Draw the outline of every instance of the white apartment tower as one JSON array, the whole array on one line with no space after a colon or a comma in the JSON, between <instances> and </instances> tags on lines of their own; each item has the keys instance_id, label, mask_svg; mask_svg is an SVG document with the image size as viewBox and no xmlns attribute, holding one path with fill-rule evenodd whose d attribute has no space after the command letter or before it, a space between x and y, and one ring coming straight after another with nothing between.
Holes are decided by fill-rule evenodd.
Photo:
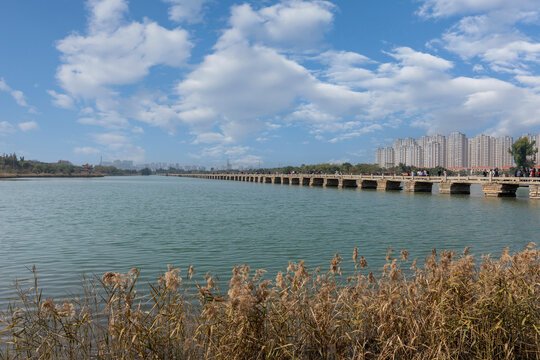
<instances>
[{"instance_id":1,"label":"white apartment tower","mask_svg":"<svg viewBox=\"0 0 540 360\"><path fill-rule=\"evenodd\" d=\"M439 166L442 166L441 158L442 146L439 142L428 142L424 147L423 155L424 165L425 167L432 168Z\"/></svg>"},{"instance_id":2,"label":"white apartment tower","mask_svg":"<svg viewBox=\"0 0 540 360\"><path fill-rule=\"evenodd\" d=\"M453 168L468 167L468 144L467 139L465 135L459 132L452 132L449 136L447 141L446 152L446 167Z\"/></svg>"},{"instance_id":3,"label":"white apartment tower","mask_svg":"<svg viewBox=\"0 0 540 360\"><path fill-rule=\"evenodd\" d=\"M513 143L513 138L508 136L501 136L495 140L494 153L494 161L493 166L499 168L513 165L513 160L512 155L508 152Z\"/></svg>"},{"instance_id":4,"label":"white apartment tower","mask_svg":"<svg viewBox=\"0 0 540 360\"><path fill-rule=\"evenodd\" d=\"M391 147L387 147L383 148L379 148L377 149L376 158L376 163L382 168L388 168L394 166L394 149Z\"/></svg>"}]
</instances>

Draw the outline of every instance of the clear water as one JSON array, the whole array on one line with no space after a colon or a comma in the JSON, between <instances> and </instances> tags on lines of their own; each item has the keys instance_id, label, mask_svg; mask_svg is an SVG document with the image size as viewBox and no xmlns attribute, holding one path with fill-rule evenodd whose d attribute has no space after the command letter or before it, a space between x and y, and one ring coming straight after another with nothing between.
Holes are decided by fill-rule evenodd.
<instances>
[{"instance_id":1,"label":"clear water","mask_svg":"<svg viewBox=\"0 0 540 360\"><path fill-rule=\"evenodd\" d=\"M351 266L353 248L358 246L360 255L366 256L372 271L383 265L387 248L408 249L412 257L426 258L432 248L461 250L469 245L476 256L486 253L498 254L505 246L518 251L531 241L540 241L540 201L529 201L527 189L519 189L517 199L484 198L478 186L473 186L471 196L454 196L431 194L328 189L214 180L152 176L148 177L112 177L92 179L38 179L0 182L0 305L13 297L13 280L29 277L28 268L35 264L46 296L62 297L80 288L81 276L100 276L107 271L127 272L133 267L142 268L143 280L154 281L170 264L181 268L184 275L189 265L194 265L199 282L208 270L226 282L233 266L246 263L253 268L262 268L273 274L286 268L289 260L298 261L304 258L309 268L328 267L330 258L337 252L344 258L344 267Z\"/></svg>"}]
</instances>

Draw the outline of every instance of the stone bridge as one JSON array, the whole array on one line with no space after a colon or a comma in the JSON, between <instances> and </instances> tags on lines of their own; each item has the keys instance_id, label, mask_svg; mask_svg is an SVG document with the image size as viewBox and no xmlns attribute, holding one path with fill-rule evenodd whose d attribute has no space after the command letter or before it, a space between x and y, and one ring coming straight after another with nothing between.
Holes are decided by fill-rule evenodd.
<instances>
[{"instance_id":1,"label":"stone bridge","mask_svg":"<svg viewBox=\"0 0 540 360\"><path fill-rule=\"evenodd\" d=\"M424 176L370 175L338 175L316 174L255 174L239 173L233 174L216 173L212 174L168 174L168 176L189 177L196 178L274 184L321 187L372 189L383 191L395 191L403 189L402 183L406 192L431 192L434 183L438 184L440 194L470 194L470 184L481 184L484 195L492 197L516 197L516 190L520 187L529 187L529 198L534 199L540 199L540 178L510 177L446 176Z\"/></svg>"}]
</instances>

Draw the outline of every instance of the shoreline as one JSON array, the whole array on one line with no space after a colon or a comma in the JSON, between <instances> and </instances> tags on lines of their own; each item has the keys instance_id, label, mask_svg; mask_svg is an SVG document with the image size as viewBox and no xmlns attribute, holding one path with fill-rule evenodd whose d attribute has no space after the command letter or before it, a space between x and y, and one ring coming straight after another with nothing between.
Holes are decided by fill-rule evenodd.
<instances>
[{"instance_id":1,"label":"shoreline","mask_svg":"<svg viewBox=\"0 0 540 360\"><path fill-rule=\"evenodd\" d=\"M104 174L70 174L72 175L66 174L18 174L4 173L0 173L0 179L26 178L91 178L104 177Z\"/></svg>"}]
</instances>

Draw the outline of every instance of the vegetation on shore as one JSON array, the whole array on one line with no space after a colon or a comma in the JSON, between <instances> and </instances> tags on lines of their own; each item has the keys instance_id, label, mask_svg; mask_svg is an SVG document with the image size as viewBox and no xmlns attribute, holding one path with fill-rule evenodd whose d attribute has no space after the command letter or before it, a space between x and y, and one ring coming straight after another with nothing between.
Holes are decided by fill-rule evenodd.
<instances>
[{"instance_id":1,"label":"vegetation on shore","mask_svg":"<svg viewBox=\"0 0 540 360\"><path fill-rule=\"evenodd\" d=\"M0 155L0 177L28 176L49 177L53 177L88 176L94 174L98 174L112 176L133 175L137 175L142 172L133 170L122 170L112 166L92 166L87 164L82 166L73 165L67 161L60 161L56 163L46 163L34 160L27 160L22 156L18 156L14 153L12 154L4 154Z\"/></svg>"},{"instance_id":2,"label":"vegetation on shore","mask_svg":"<svg viewBox=\"0 0 540 360\"><path fill-rule=\"evenodd\" d=\"M227 291L220 290L212 277L206 275L206 284L198 284L198 295L189 295L183 286L179 269L171 268L153 284L149 284L149 295L140 297L135 288L139 272L136 268L125 274L108 272L98 281L85 283L86 296L61 302L43 299L36 278L33 288L19 290L19 299L0 315L0 355L1 359L39 358L44 359L401 359L538 359L540 352L540 250L532 243L522 251L511 255L506 248L498 260L484 255L479 263L466 249L460 256L451 251L434 251L422 267L409 260L407 251L402 250L396 259L389 250L386 264L378 276L369 271L367 261L355 250L353 256L356 271L349 276L342 275L341 266L342 260L337 253L332 260L328 271L317 269L310 271L304 262L290 264L286 271L278 273L274 280L267 280L262 271L252 271L246 265L234 267ZM194 269L190 267L185 277L190 278Z\"/></svg>"},{"instance_id":3,"label":"vegetation on shore","mask_svg":"<svg viewBox=\"0 0 540 360\"><path fill-rule=\"evenodd\" d=\"M534 157L538 151L536 147L536 141L531 141L526 137L521 137L514 143L508 151L514 159L517 168L522 169L534 167L535 164Z\"/></svg>"}]
</instances>

